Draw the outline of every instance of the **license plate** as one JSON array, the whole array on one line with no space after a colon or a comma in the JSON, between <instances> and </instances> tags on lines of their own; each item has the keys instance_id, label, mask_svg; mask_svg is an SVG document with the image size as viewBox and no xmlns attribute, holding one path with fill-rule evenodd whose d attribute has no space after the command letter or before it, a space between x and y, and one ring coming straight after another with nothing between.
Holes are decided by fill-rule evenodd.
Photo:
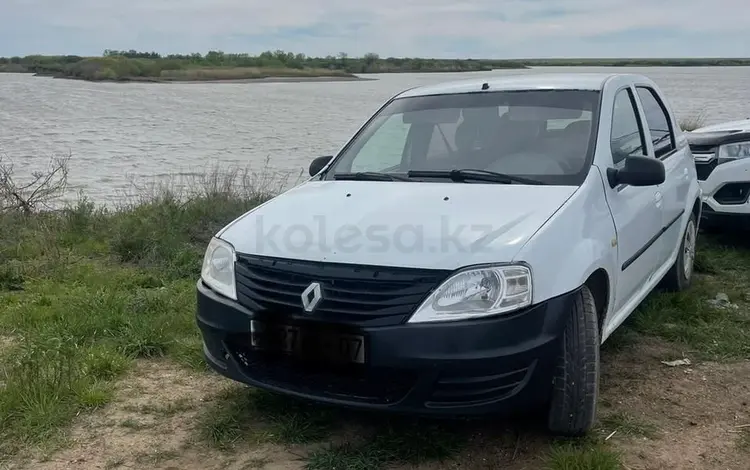
<instances>
[{"instance_id":1,"label":"license plate","mask_svg":"<svg viewBox=\"0 0 750 470\"><path fill-rule=\"evenodd\" d=\"M319 331L314 329L310 330L290 325L273 325L251 320L251 346L257 350L274 351L289 355L309 358L317 356L325 360L363 364L365 360L365 348L363 336L343 333Z\"/></svg>"}]
</instances>

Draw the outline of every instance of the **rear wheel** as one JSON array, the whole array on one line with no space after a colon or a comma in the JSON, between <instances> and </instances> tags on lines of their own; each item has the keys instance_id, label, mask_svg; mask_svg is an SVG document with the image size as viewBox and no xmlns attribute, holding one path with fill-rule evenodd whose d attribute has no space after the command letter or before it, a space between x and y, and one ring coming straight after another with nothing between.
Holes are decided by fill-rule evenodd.
<instances>
[{"instance_id":1,"label":"rear wheel","mask_svg":"<svg viewBox=\"0 0 750 470\"><path fill-rule=\"evenodd\" d=\"M553 388L548 417L548 428L552 433L564 436L580 436L586 434L594 424L598 394L600 360L599 355L600 338L594 297L588 287L583 286L574 299L564 333L561 347L553 379Z\"/></svg>"},{"instance_id":2,"label":"rear wheel","mask_svg":"<svg viewBox=\"0 0 750 470\"><path fill-rule=\"evenodd\" d=\"M665 290L676 292L689 288L693 276L697 237L697 224L694 212L688 221L681 243L677 258L675 262L669 271L662 280L662 285Z\"/></svg>"}]
</instances>

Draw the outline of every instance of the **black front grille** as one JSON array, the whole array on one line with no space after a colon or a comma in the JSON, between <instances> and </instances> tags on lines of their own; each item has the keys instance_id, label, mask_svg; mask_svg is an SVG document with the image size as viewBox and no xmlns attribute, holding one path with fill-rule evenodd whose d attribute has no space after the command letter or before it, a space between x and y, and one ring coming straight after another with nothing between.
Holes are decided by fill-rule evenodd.
<instances>
[{"instance_id":1,"label":"black front grille","mask_svg":"<svg viewBox=\"0 0 750 470\"><path fill-rule=\"evenodd\" d=\"M695 162L698 180L705 181L716 167L717 165L717 160L716 159L705 163L699 162Z\"/></svg>"},{"instance_id":2,"label":"black front grille","mask_svg":"<svg viewBox=\"0 0 750 470\"><path fill-rule=\"evenodd\" d=\"M366 266L284 259L244 255L238 255L236 266L237 293L239 302L251 310L285 314L304 314L301 294L313 281L321 284L322 298L310 317L318 320L356 324L385 318L396 320L413 312L420 302L449 275L451 271L375 266Z\"/></svg>"},{"instance_id":3,"label":"black front grille","mask_svg":"<svg viewBox=\"0 0 750 470\"><path fill-rule=\"evenodd\" d=\"M410 371L357 366L336 368L326 363L310 363L279 356L270 355L253 351L235 338L229 344L230 351L247 375L253 379L269 385L320 397L351 400L373 404L391 404L402 400L416 383L416 375ZM249 337L244 343L249 343Z\"/></svg>"}]
</instances>

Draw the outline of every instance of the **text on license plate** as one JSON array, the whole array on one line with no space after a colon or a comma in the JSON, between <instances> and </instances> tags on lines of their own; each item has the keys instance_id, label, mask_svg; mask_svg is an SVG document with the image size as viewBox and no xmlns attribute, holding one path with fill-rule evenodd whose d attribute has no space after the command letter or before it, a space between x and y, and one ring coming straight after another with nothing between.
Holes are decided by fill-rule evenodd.
<instances>
[{"instance_id":1,"label":"text on license plate","mask_svg":"<svg viewBox=\"0 0 750 470\"><path fill-rule=\"evenodd\" d=\"M334 332L322 332L314 330L306 330L297 326L285 325L273 325L251 320L251 345L254 349L263 350L273 350L287 354L305 356L309 354L319 355L326 359L338 362L348 362L361 364L365 362L365 348L363 336Z\"/></svg>"}]
</instances>

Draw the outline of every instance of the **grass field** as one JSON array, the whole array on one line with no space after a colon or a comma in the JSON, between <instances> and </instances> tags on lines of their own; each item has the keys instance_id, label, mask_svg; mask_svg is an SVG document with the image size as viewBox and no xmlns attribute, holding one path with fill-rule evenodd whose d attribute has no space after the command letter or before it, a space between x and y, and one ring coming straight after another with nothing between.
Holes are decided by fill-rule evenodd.
<instances>
[{"instance_id":1,"label":"grass field","mask_svg":"<svg viewBox=\"0 0 750 470\"><path fill-rule=\"evenodd\" d=\"M603 373L598 425L589 438L571 441L550 439L540 418L447 423L348 412L304 403L239 386L207 370L201 356L201 341L194 323L195 285L205 244L219 227L270 196L274 190L250 173L214 174L195 180L193 193L176 194L163 187L115 209L98 208L84 199L68 209L45 213L10 196L13 191L0 191L0 282L0 468L56 469L145 468L172 469L429 469L538 469L572 470L742 468L750 458L750 289L750 244L742 238L701 234L697 277L691 290L678 294L654 293L602 348ZM689 358L689 366L668 367L660 361Z\"/></svg>"}]
</instances>

